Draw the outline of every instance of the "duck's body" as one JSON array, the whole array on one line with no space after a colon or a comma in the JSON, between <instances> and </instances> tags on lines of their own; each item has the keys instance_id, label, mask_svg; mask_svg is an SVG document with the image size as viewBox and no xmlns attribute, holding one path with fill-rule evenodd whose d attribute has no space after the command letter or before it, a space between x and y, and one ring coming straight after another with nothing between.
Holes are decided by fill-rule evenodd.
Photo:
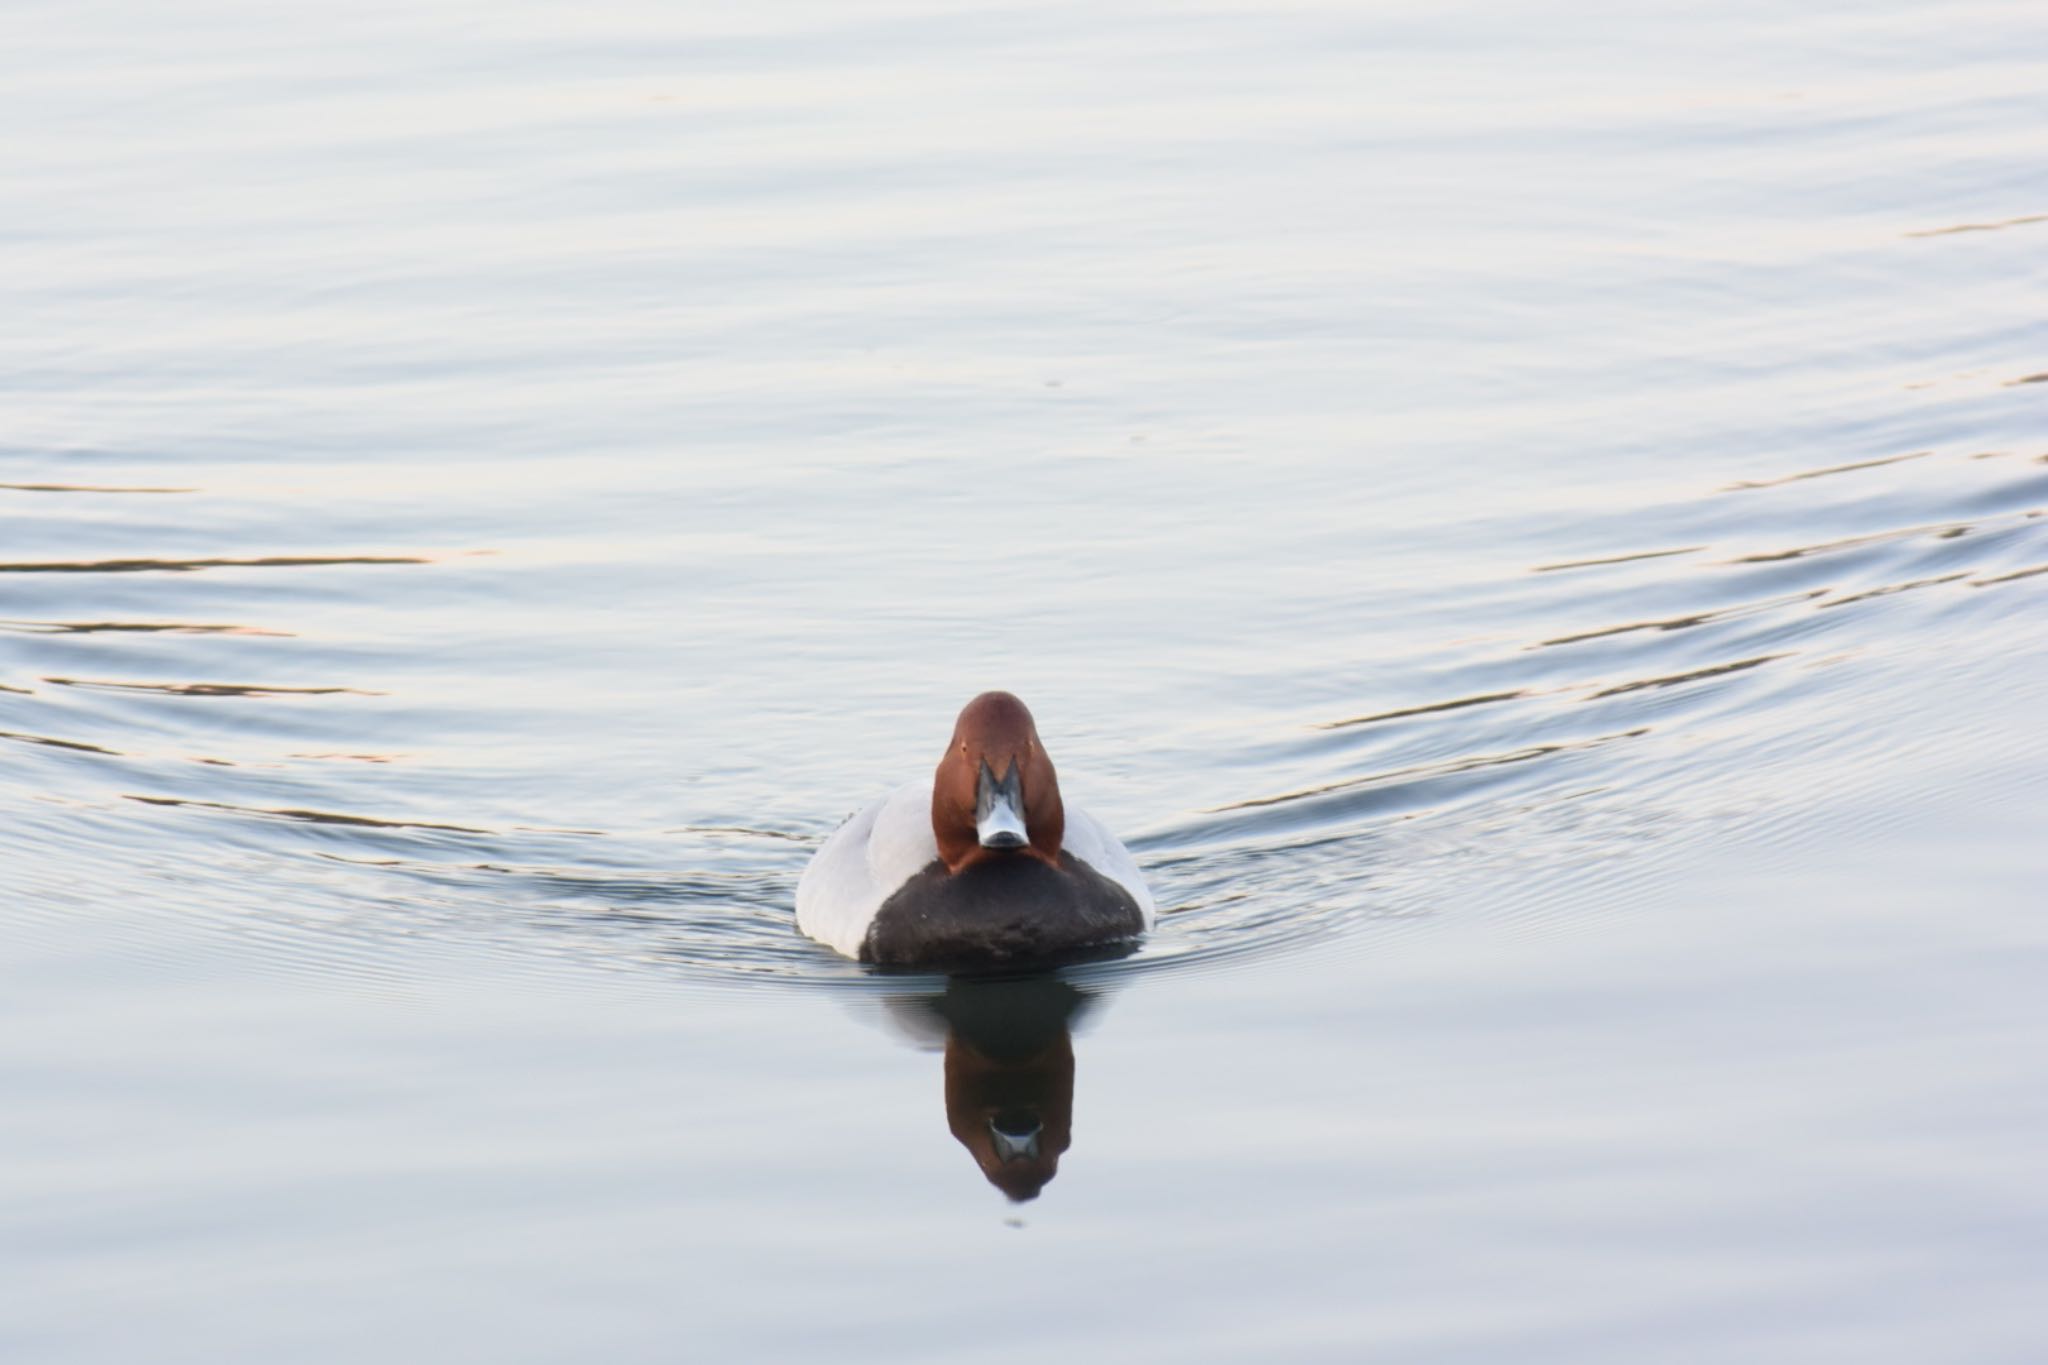
<instances>
[{"instance_id":1,"label":"duck's body","mask_svg":"<svg viewBox=\"0 0 2048 1365\"><path fill-rule=\"evenodd\" d=\"M1153 927L1154 900L1130 854L1098 821L1060 800L1056 779L1024 704L1004 692L976 697L962 713L952 741L932 780L907 784L853 816L828 838L805 871L797 889L798 925L803 932L848 957L889 965L1027 961L1104 947L1134 938Z\"/></svg>"}]
</instances>

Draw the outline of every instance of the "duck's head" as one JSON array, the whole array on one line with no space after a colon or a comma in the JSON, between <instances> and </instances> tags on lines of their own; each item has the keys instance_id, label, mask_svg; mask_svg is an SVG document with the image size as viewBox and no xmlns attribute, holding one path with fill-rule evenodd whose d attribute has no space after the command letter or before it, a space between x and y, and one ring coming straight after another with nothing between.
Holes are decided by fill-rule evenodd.
<instances>
[{"instance_id":1,"label":"duck's head","mask_svg":"<svg viewBox=\"0 0 2048 1365\"><path fill-rule=\"evenodd\" d=\"M995 690L976 697L961 711L951 739L935 773L932 803L933 829L940 857L952 873L990 858L1031 855L1056 865L1064 834L1064 813L1054 768L1037 734L1031 713L1016 696Z\"/></svg>"}]
</instances>

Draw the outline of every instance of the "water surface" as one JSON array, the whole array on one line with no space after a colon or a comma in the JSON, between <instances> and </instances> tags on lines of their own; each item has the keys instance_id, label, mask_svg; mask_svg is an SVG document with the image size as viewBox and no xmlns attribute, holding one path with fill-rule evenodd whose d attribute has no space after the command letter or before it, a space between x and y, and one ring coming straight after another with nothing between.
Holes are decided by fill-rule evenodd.
<instances>
[{"instance_id":1,"label":"water surface","mask_svg":"<svg viewBox=\"0 0 2048 1365\"><path fill-rule=\"evenodd\" d=\"M0 1125L1 1343L32 1360L910 1356L1518 1360L2039 1358L2043 843L2048 627L2047 27L2033 6L1367 6L360 7L331 15L104 3L7 17L0 350L0 1065L11 1117ZM933 762L962 700L993 685L1028 699L1073 798L1126 835L1168 914L1134 957L1005 988L871 975L794 934L790 896L811 849L848 811Z\"/></svg>"}]
</instances>

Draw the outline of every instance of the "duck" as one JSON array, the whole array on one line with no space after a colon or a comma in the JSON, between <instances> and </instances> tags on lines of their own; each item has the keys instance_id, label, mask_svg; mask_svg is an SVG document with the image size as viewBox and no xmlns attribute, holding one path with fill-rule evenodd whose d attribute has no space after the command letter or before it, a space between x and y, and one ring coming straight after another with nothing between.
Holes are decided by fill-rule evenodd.
<instances>
[{"instance_id":1,"label":"duck","mask_svg":"<svg viewBox=\"0 0 2048 1365\"><path fill-rule=\"evenodd\" d=\"M1029 709L1012 693L991 690L974 697L959 713L951 738L931 777L907 783L855 813L826 838L802 874L796 892L797 925L804 934L848 958L883 966L1011 965L1126 947L1156 923L1156 904L1132 854L1100 821L1062 800L1056 773Z\"/></svg>"}]
</instances>

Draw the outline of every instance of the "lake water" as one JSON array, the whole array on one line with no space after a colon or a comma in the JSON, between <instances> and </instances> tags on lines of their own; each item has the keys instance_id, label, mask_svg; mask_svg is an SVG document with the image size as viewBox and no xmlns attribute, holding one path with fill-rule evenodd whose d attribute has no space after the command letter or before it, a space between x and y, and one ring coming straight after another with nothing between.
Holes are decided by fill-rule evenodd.
<instances>
[{"instance_id":1,"label":"lake water","mask_svg":"<svg viewBox=\"0 0 2048 1365\"><path fill-rule=\"evenodd\" d=\"M2048 16L2037 3L975 5L149 5L109 0L0 15L0 928L0 1351L19 1361L729 1360L2037 1361L2048 1352L2048 1051ZM933 764L963 700L996 685L1030 701L1069 795L1126 836L1167 913L1133 958L1014 983L874 975L795 934L791 894L812 848L851 809ZM990 1117L1024 1109L1040 1124L1037 1155L1005 1162Z\"/></svg>"}]
</instances>

